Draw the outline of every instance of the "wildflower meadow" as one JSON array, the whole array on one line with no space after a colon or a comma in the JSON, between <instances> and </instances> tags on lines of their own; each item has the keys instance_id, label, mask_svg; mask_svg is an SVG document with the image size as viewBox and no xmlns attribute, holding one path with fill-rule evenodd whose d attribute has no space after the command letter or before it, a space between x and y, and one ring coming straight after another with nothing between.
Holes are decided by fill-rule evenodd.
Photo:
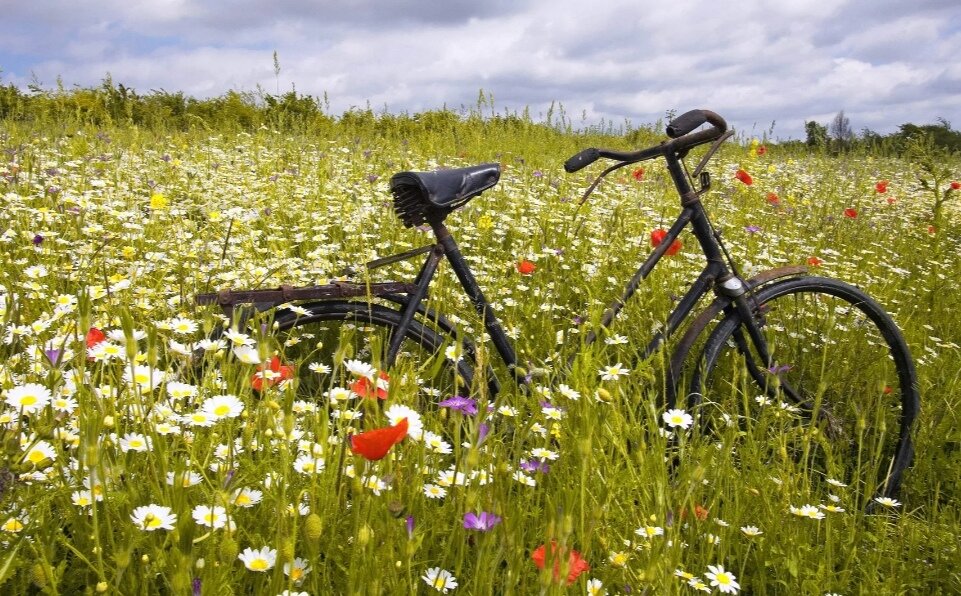
<instances>
[{"instance_id":1,"label":"wildflower meadow","mask_svg":"<svg viewBox=\"0 0 961 596\"><path fill-rule=\"evenodd\" d=\"M666 171L657 161L610 176L584 206L578 202L600 166L565 175L563 161L584 147L641 148L663 139L663 124L623 131L569 128L469 110L401 116L358 111L311 126L191 124L175 127L86 120L80 113L0 120L0 314L0 390L0 592L12 594L664 594L879 594L961 592L961 409L961 197L961 162L949 155L953 176L934 181L916 161L874 150L830 154L738 132L709 167L714 184L704 201L733 256L746 273L792 264L855 284L877 299L901 326L918 368L922 400L914 460L898 496L873 500L834 478L829 494L812 494L790 468L737 448L743 432L737 423L701 434L683 405L667 410L661 385L667 355L639 358L648 340L701 268L702 257L689 233L682 236L601 341L578 352L579 322L597 320L680 210ZM504 385L495 396L480 384L447 392L429 380L463 356L453 344L439 354L409 354L393 370L380 370L360 342L348 348L304 330L280 336L268 311L219 337L209 335L224 319L220 308L195 304L198 292L330 283L370 260L431 243L426 230L405 228L393 212L388 182L394 172L487 163L501 163L501 182L446 220L518 350L529 384L515 386L484 344L483 326L443 265L429 300L475 342ZM372 271L363 281L411 280L420 266L416 258ZM565 366L574 338L577 366Z\"/></svg>"}]
</instances>

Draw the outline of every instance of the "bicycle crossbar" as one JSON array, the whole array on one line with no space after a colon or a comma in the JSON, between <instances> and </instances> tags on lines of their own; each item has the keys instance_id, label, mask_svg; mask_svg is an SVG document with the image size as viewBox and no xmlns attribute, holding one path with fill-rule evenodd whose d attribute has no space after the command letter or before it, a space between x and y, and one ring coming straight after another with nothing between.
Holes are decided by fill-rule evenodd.
<instances>
[{"instance_id":1,"label":"bicycle crossbar","mask_svg":"<svg viewBox=\"0 0 961 596\"><path fill-rule=\"evenodd\" d=\"M281 304L287 302L310 300L374 296L381 296L387 294L410 293L416 291L418 285L404 282L387 282L366 284L345 282L336 282L331 284L304 287L282 286L274 289L252 290L224 290L219 292L198 294L195 299L198 305L217 304L223 306L252 303L266 303Z\"/></svg>"}]
</instances>

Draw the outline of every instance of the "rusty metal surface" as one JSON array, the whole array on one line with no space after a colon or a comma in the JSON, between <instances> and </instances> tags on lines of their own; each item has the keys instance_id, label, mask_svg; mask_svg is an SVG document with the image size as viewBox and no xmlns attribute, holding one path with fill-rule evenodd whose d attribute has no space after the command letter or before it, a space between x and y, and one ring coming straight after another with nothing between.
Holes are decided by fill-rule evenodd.
<instances>
[{"instance_id":1,"label":"rusty metal surface","mask_svg":"<svg viewBox=\"0 0 961 596\"><path fill-rule=\"evenodd\" d=\"M217 304L223 306L253 303L280 303L307 300L375 296L400 293L409 293L418 289L415 284L403 282L388 282L367 284L347 282L336 282L331 284L303 287L283 286L274 289L252 290L224 290L219 292L198 294L195 299L198 305Z\"/></svg>"}]
</instances>

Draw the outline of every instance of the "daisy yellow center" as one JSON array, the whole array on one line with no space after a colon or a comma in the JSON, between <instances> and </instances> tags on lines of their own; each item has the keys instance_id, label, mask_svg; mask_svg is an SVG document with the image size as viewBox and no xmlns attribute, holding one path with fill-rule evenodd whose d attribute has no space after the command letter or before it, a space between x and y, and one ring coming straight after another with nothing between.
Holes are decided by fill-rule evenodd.
<instances>
[{"instance_id":1,"label":"daisy yellow center","mask_svg":"<svg viewBox=\"0 0 961 596\"><path fill-rule=\"evenodd\" d=\"M135 375L135 379L138 384L146 384L150 379L149 375L145 373L138 373Z\"/></svg>"},{"instance_id":2,"label":"daisy yellow center","mask_svg":"<svg viewBox=\"0 0 961 596\"><path fill-rule=\"evenodd\" d=\"M299 580L304 576L304 570L298 567L293 567L290 574L290 578L295 582Z\"/></svg>"},{"instance_id":3,"label":"daisy yellow center","mask_svg":"<svg viewBox=\"0 0 961 596\"><path fill-rule=\"evenodd\" d=\"M303 470L306 472L312 472L314 469L314 464L308 462L303 465Z\"/></svg>"},{"instance_id":4,"label":"daisy yellow center","mask_svg":"<svg viewBox=\"0 0 961 596\"><path fill-rule=\"evenodd\" d=\"M216 515L212 512L211 512L206 515L204 519L208 524L212 524L215 523L216 519Z\"/></svg>"},{"instance_id":5,"label":"daisy yellow center","mask_svg":"<svg viewBox=\"0 0 961 596\"><path fill-rule=\"evenodd\" d=\"M222 404L217 406L214 410L215 416L216 414L219 418L228 414L230 410L229 406L225 404Z\"/></svg>"},{"instance_id":6,"label":"daisy yellow center","mask_svg":"<svg viewBox=\"0 0 961 596\"><path fill-rule=\"evenodd\" d=\"M109 355L119 355L120 351L119 347L110 345L104 348L104 352Z\"/></svg>"},{"instance_id":7,"label":"daisy yellow center","mask_svg":"<svg viewBox=\"0 0 961 596\"><path fill-rule=\"evenodd\" d=\"M440 589L444 587L446 583L445 578L441 577L437 577L434 582L434 587L438 589Z\"/></svg>"},{"instance_id":8,"label":"daisy yellow center","mask_svg":"<svg viewBox=\"0 0 961 596\"><path fill-rule=\"evenodd\" d=\"M37 403L38 399L35 395L26 395L21 398L21 406L31 406Z\"/></svg>"},{"instance_id":9,"label":"daisy yellow center","mask_svg":"<svg viewBox=\"0 0 961 596\"><path fill-rule=\"evenodd\" d=\"M196 413L192 415L192 420L196 422L203 422L207 420L207 416L201 413Z\"/></svg>"},{"instance_id":10,"label":"daisy yellow center","mask_svg":"<svg viewBox=\"0 0 961 596\"><path fill-rule=\"evenodd\" d=\"M726 573L716 574L715 578L718 583L722 585L729 585L731 582L730 576Z\"/></svg>"},{"instance_id":11,"label":"daisy yellow center","mask_svg":"<svg viewBox=\"0 0 961 596\"><path fill-rule=\"evenodd\" d=\"M13 532L19 532L23 530L24 526L19 520L15 519L10 519L2 527L4 531Z\"/></svg>"},{"instance_id":12,"label":"daisy yellow center","mask_svg":"<svg viewBox=\"0 0 961 596\"><path fill-rule=\"evenodd\" d=\"M38 450L34 450L29 453L28 458L32 463L36 464L45 459L46 455L42 451Z\"/></svg>"},{"instance_id":13,"label":"daisy yellow center","mask_svg":"<svg viewBox=\"0 0 961 596\"><path fill-rule=\"evenodd\" d=\"M252 570L261 571L268 569L268 564L266 560L262 558L257 558L250 562L249 566Z\"/></svg>"},{"instance_id":14,"label":"daisy yellow center","mask_svg":"<svg viewBox=\"0 0 961 596\"><path fill-rule=\"evenodd\" d=\"M240 505L246 505L251 503L250 497L244 494L239 494L235 500L235 504Z\"/></svg>"},{"instance_id":15,"label":"daisy yellow center","mask_svg":"<svg viewBox=\"0 0 961 596\"><path fill-rule=\"evenodd\" d=\"M130 440L129 444L131 448L138 448L142 446L143 446L143 442L138 439L133 439L131 440Z\"/></svg>"},{"instance_id":16,"label":"daisy yellow center","mask_svg":"<svg viewBox=\"0 0 961 596\"><path fill-rule=\"evenodd\" d=\"M77 505L81 506L85 506L90 504L91 503L90 499L84 496L82 496L77 499Z\"/></svg>"}]
</instances>

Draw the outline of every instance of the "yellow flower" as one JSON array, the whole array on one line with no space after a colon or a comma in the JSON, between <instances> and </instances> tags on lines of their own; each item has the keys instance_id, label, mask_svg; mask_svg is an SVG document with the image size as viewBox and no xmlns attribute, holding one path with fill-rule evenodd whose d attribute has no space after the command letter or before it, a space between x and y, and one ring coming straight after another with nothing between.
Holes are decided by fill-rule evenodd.
<instances>
[{"instance_id":1,"label":"yellow flower","mask_svg":"<svg viewBox=\"0 0 961 596\"><path fill-rule=\"evenodd\" d=\"M19 533L24 529L24 525L21 520L14 517L11 517L4 522L0 527L3 531L13 533Z\"/></svg>"},{"instance_id":2,"label":"yellow flower","mask_svg":"<svg viewBox=\"0 0 961 596\"><path fill-rule=\"evenodd\" d=\"M153 193L150 198L150 205L151 209L162 209L166 208L169 204L167 198L163 194L159 193Z\"/></svg>"}]
</instances>

